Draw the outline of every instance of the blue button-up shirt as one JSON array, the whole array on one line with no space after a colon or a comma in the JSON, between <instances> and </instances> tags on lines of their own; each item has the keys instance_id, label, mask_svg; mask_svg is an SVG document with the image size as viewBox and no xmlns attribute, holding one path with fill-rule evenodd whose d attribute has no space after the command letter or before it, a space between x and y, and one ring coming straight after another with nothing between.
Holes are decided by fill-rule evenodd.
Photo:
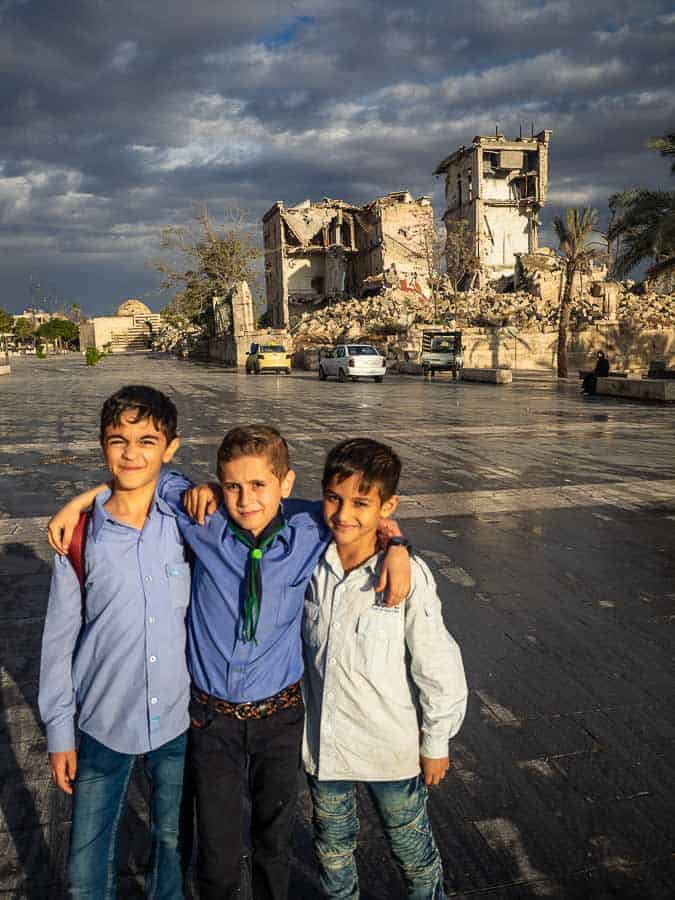
<instances>
[{"instance_id":1,"label":"blue button-up shirt","mask_svg":"<svg viewBox=\"0 0 675 900\"><path fill-rule=\"evenodd\" d=\"M75 748L74 719L77 710L80 729L116 752L141 754L157 748L185 731L188 726L189 679L185 655L186 637L185 618L190 596L190 571L174 513L164 501L156 497L142 532L111 517L103 507L110 495L108 491L97 498L88 525L85 553L86 598L84 612L79 582L70 562L66 557L55 557L42 649L39 706L47 731L48 749L52 752Z\"/></svg>"},{"instance_id":2,"label":"blue button-up shirt","mask_svg":"<svg viewBox=\"0 0 675 900\"><path fill-rule=\"evenodd\" d=\"M158 491L176 513L179 530L195 554L191 607L188 616L188 663L194 684L203 691L232 702L243 702L259 700L273 695L302 677L301 624L305 589L314 568L330 537L321 517L321 504L286 500L283 506L284 526L261 558L262 602L255 643L241 639L242 610L246 592L246 567L249 551L232 533L226 511L222 506L201 526L188 517L183 510L182 495L192 483L179 474L171 472L161 475Z\"/></svg>"}]
</instances>

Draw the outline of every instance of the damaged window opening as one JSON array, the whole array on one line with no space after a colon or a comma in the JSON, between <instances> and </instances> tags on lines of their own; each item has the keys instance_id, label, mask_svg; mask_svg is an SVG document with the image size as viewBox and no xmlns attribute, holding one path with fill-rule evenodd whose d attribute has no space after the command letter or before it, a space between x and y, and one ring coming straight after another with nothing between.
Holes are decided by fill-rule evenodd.
<instances>
[{"instance_id":1,"label":"damaged window opening","mask_svg":"<svg viewBox=\"0 0 675 900\"><path fill-rule=\"evenodd\" d=\"M483 153L483 163L486 170L497 170L500 166L500 156L499 152L485 151Z\"/></svg>"},{"instance_id":2,"label":"damaged window opening","mask_svg":"<svg viewBox=\"0 0 675 900\"><path fill-rule=\"evenodd\" d=\"M324 290L324 278L319 276L311 279L311 286L312 290L319 294L323 294Z\"/></svg>"}]
</instances>

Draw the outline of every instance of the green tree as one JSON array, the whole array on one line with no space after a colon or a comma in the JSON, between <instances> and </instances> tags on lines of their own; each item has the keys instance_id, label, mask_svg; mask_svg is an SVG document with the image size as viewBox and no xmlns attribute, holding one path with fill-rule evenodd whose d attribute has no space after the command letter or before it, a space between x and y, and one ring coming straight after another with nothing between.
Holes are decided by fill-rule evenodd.
<instances>
[{"instance_id":1,"label":"green tree","mask_svg":"<svg viewBox=\"0 0 675 900\"><path fill-rule=\"evenodd\" d=\"M0 334L6 334L11 333L13 328L14 322L13 316L5 311L4 309L0 308Z\"/></svg>"},{"instance_id":2,"label":"green tree","mask_svg":"<svg viewBox=\"0 0 675 900\"><path fill-rule=\"evenodd\" d=\"M181 262L157 258L148 260L148 265L158 270L163 276L161 290L177 290L164 312L172 320L202 321L210 312L213 295L224 296L239 280L251 281L255 276L254 265L262 254L241 214L232 214L227 222L218 225L213 222L205 207L189 226L172 226L162 231L161 246Z\"/></svg>"},{"instance_id":3,"label":"green tree","mask_svg":"<svg viewBox=\"0 0 675 900\"><path fill-rule=\"evenodd\" d=\"M16 338L23 341L27 340L33 337L35 331L34 326L30 319L25 317L16 318L14 325L14 333Z\"/></svg>"},{"instance_id":4,"label":"green tree","mask_svg":"<svg viewBox=\"0 0 675 900\"><path fill-rule=\"evenodd\" d=\"M37 336L45 340L54 342L59 346L63 343L67 346L74 345L79 337L79 327L74 323L66 319L58 318L52 318L52 319L40 325L36 332Z\"/></svg>"},{"instance_id":5,"label":"green tree","mask_svg":"<svg viewBox=\"0 0 675 900\"><path fill-rule=\"evenodd\" d=\"M675 273L675 191L657 190L642 188L634 188L609 197L609 206L612 216L608 233L608 240L616 245L612 270L615 277L625 277L636 267L645 261L650 263L646 273L649 278L669 273ZM675 133L670 133L647 142L650 148L659 150L662 156L675 156ZM675 162L671 167L671 173L675 174Z\"/></svg>"},{"instance_id":6,"label":"green tree","mask_svg":"<svg viewBox=\"0 0 675 900\"><path fill-rule=\"evenodd\" d=\"M555 216L552 223L559 242L559 254L564 264L564 283L560 306L557 348L557 377L567 377L568 371L567 350L568 336L574 279L578 272L587 271L593 258L597 256L597 251L587 246L589 238L597 223L597 211L588 207L582 210L567 208L564 218Z\"/></svg>"}]
</instances>

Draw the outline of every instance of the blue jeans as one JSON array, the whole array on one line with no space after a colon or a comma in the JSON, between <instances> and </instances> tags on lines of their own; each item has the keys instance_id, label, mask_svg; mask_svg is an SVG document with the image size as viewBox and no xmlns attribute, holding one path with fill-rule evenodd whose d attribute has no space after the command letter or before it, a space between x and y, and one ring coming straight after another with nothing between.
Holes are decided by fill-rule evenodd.
<instances>
[{"instance_id":1,"label":"blue jeans","mask_svg":"<svg viewBox=\"0 0 675 900\"><path fill-rule=\"evenodd\" d=\"M427 814L427 790L420 775L408 780L366 783L383 825L390 847L405 880L407 897L411 900L446 900L440 856L434 840ZM328 897L338 900L356 900L359 896L358 876L354 856L359 828L357 812L355 783L350 781L321 781L309 775L309 784L314 810L314 843L319 864L321 885Z\"/></svg>"},{"instance_id":2,"label":"blue jeans","mask_svg":"<svg viewBox=\"0 0 675 900\"><path fill-rule=\"evenodd\" d=\"M119 827L136 757L114 751L86 734L82 733L73 798L73 816L68 868L70 897L91 900L106 900L117 897L117 866ZM150 812L152 846L150 866L146 883L146 896L158 900L182 900L184 875L187 859L179 836L187 736L183 734L142 756L151 789Z\"/></svg>"}]
</instances>

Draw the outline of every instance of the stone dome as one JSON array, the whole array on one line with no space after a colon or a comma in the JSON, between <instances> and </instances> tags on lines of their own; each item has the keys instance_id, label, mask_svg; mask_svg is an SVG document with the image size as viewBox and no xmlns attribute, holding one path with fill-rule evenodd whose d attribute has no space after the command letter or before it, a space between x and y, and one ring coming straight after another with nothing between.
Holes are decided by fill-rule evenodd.
<instances>
[{"instance_id":1,"label":"stone dome","mask_svg":"<svg viewBox=\"0 0 675 900\"><path fill-rule=\"evenodd\" d=\"M116 312L116 316L131 316L152 315L152 312L150 308L138 299L128 299L119 305Z\"/></svg>"}]
</instances>

